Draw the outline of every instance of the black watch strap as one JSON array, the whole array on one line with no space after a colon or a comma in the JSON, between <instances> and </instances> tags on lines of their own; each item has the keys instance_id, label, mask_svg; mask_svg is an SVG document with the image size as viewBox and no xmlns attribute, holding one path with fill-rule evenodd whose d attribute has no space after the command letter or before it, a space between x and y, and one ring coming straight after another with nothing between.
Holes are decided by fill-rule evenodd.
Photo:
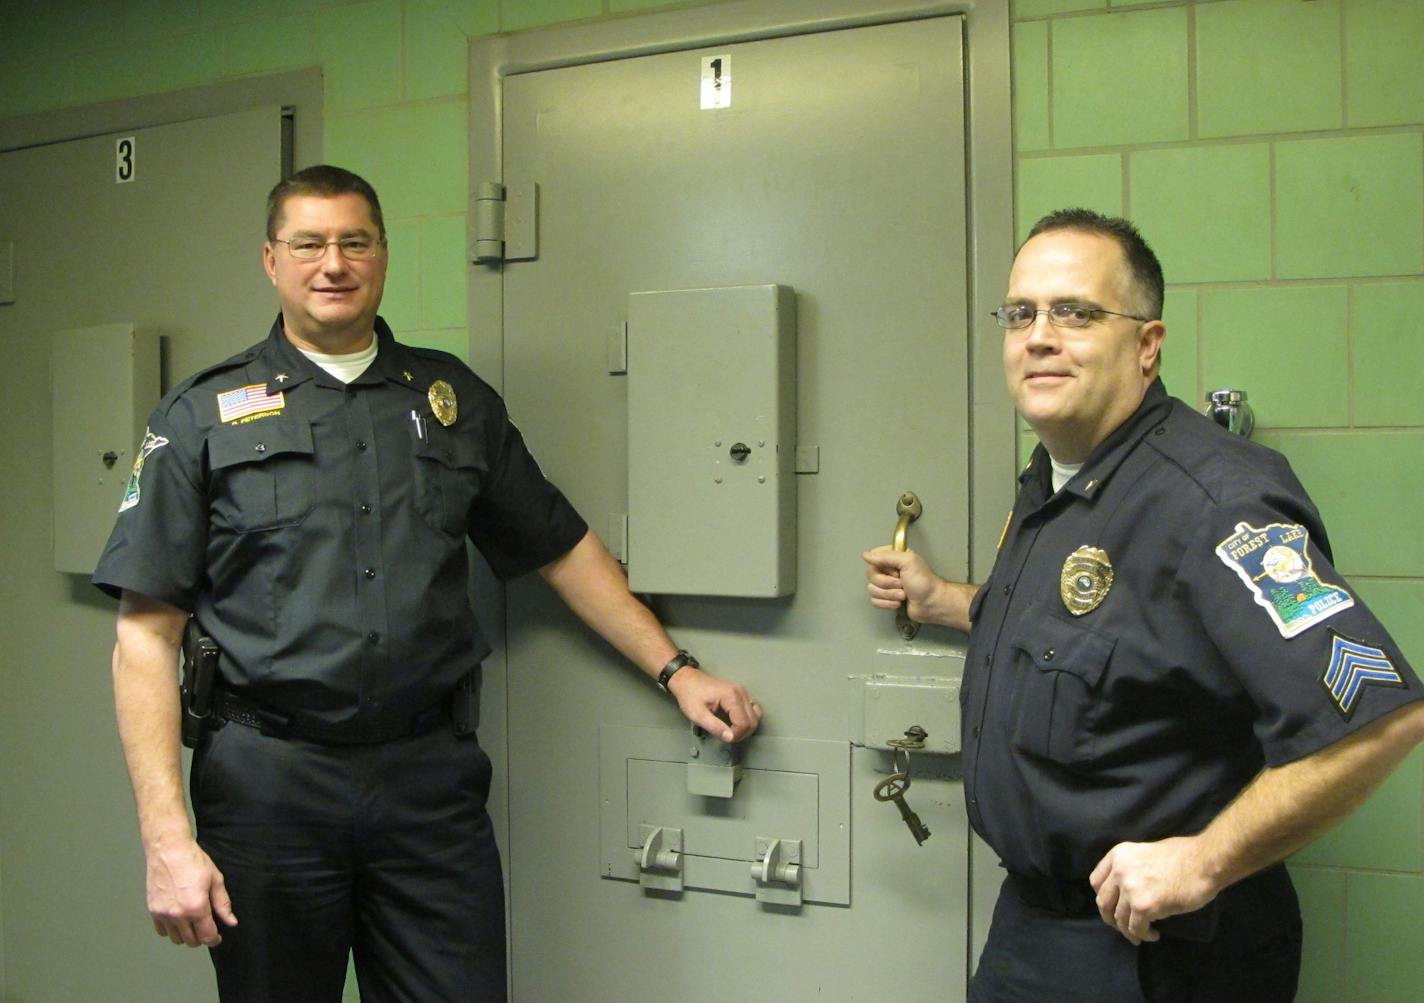
<instances>
[{"instance_id":1,"label":"black watch strap","mask_svg":"<svg viewBox=\"0 0 1424 1003\"><path fill-rule=\"evenodd\" d=\"M669 692L668 683L675 673L685 666L690 666L694 668L699 668L700 664L697 659L685 650L679 649L674 656L661 670L657 679L657 685L665 692Z\"/></svg>"}]
</instances>

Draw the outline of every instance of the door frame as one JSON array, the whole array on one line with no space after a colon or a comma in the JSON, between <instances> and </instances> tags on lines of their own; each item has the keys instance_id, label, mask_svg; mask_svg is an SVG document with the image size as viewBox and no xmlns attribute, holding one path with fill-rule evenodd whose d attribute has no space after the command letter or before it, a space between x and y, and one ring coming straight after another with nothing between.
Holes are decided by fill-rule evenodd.
<instances>
[{"instance_id":1,"label":"door frame","mask_svg":"<svg viewBox=\"0 0 1424 1003\"><path fill-rule=\"evenodd\" d=\"M290 130L290 142L283 145L291 152L291 164L283 164L284 173L321 162L323 139L323 71L313 68L236 80L106 102L0 118L0 153L103 135L128 129L141 129L239 112L279 104L284 111L284 126Z\"/></svg>"},{"instance_id":2,"label":"door frame","mask_svg":"<svg viewBox=\"0 0 1424 1003\"><path fill-rule=\"evenodd\" d=\"M1002 374L1002 335L996 326L981 322L1001 301L1015 249L1009 0L732 0L722 3L471 39L469 47L469 118L467 248L474 248L474 195L483 181L503 182L502 102L504 78L518 74L695 48L954 15L964 17L966 222L967 352L969 455L969 569L973 581L984 581L993 566L1003 514L1012 506L1017 463L1014 411ZM489 808L499 844L509 847L506 609L503 588L477 563L477 587L493 652L485 661L480 741L496 753ZM502 266L477 263L467 254L467 311L471 366L502 393L504 379ZM997 856L971 832L969 862L967 973L972 973L986 936L1000 877ZM512 880L511 855L506 857L505 881Z\"/></svg>"}]
</instances>

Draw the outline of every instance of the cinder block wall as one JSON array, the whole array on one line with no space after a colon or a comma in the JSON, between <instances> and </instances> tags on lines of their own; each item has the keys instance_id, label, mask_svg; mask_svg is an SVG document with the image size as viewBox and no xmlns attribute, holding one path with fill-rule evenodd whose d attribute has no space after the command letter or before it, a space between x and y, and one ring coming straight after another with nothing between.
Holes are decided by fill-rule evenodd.
<instances>
[{"instance_id":1,"label":"cinder block wall","mask_svg":"<svg viewBox=\"0 0 1424 1003\"><path fill-rule=\"evenodd\" d=\"M1227 384L1247 388L1258 415L1260 440L1285 451L1325 512L1342 570L1390 626L1417 667L1424 665L1424 540L1415 510L1424 489L1424 330L1424 4L1416 0L1015 0L1013 7L1017 220L1020 236L1042 211L1072 203L1132 216L1162 255L1169 280L1165 377L1170 391L1188 400ZM643 0L205 0L11 0L0 4L0 118L317 65L325 72L325 157L368 176L381 192L399 268L393 269L383 312L408 340L466 354L463 259L468 138L466 48L469 37L675 5ZM1391 1003L1415 998L1424 982L1424 757L1417 752L1361 813L1293 862L1307 912L1307 960L1301 999Z\"/></svg>"}]
</instances>

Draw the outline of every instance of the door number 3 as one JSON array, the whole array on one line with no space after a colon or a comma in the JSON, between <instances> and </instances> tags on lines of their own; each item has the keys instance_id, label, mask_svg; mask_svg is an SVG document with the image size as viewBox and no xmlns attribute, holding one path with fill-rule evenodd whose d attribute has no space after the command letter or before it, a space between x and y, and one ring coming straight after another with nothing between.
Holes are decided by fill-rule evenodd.
<instances>
[{"instance_id":1,"label":"door number 3","mask_svg":"<svg viewBox=\"0 0 1424 1003\"><path fill-rule=\"evenodd\" d=\"M116 183L125 183L133 180L135 175L135 137L131 136L118 139L116 143Z\"/></svg>"}]
</instances>

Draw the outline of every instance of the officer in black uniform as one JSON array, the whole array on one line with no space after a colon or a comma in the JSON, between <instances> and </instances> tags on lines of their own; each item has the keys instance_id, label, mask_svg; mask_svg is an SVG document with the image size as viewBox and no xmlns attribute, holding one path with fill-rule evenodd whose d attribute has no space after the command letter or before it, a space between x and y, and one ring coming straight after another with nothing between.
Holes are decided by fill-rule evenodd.
<instances>
[{"instance_id":1,"label":"officer in black uniform","mask_svg":"<svg viewBox=\"0 0 1424 1003\"><path fill-rule=\"evenodd\" d=\"M881 548L865 554L871 602L886 609L908 601L910 617L970 631L962 704L965 784L969 821L999 855L1008 872L969 994L975 1001L1285 1001L1295 997L1301 942L1299 908L1282 860L1357 807L1424 734L1424 692L1397 645L1334 568L1321 517L1281 455L1231 434L1166 394L1159 379L1163 278L1158 260L1129 222L1067 209L1040 220L1015 259L1005 304L998 311L1010 394L1040 439L1021 482L990 578L979 588L940 580L918 555Z\"/></svg>"},{"instance_id":2,"label":"officer in black uniform","mask_svg":"<svg viewBox=\"0 0 1424 1003\"><path fill-rule=\"evenodd\" d=\"M504 580L537 569L578 614L675 697L685 716L730 742L754 732L762 712L741 687L702 673L628 590L621 570L561 493L544 478L496 393L452 355L398 344L377 314L386 270L385 231L375 191L354 173L321 165L277 185L269 199L265 264L282 309L265 341L181 383L156 407L94 582L121 600L113 671L120 732L135 792L147 862L148 905L156 930L177 943L210 945L223 1001L339 1001L352 950L363 1000L503 1000L505 991L502 880L486 804L492 768L474 738L469 703L488 650L467 602L467 537ZM176 650L190 612L220 650L211 724L195 753L190 781L197 835L190 830L181 787Z\"/></svg>"}]
</instances>

